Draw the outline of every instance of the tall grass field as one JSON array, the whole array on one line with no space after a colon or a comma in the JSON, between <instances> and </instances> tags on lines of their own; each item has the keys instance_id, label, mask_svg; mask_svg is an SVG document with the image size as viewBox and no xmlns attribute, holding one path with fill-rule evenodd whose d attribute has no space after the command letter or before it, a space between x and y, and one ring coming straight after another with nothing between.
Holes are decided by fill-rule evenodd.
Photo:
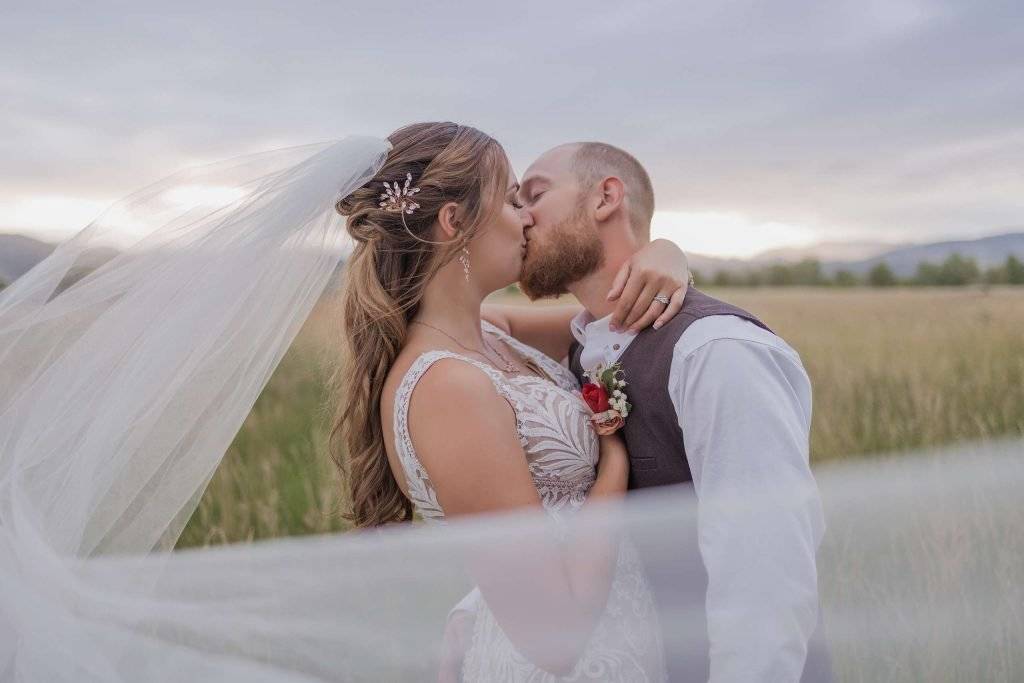
<instances>
[{"instance_id":1,"label":"tall grass field","mask_svg":"<svg viewBox=\"0 0 1024 683\"><path fill-rule=\"evenodd\" d=\"M814 386L814 411L811 444L812 464L970 440L1024 434L1024 293L1017 289L936 289L846 290L777 288L714 290L710 293L754 312L799 352ZM211 482L177 547L218 544L281 536L343 530L347 527L340 514L345 505L342 482L325 449L333 406L326 390L328 366L341 347L335 300L323 298L259 398Z\"/></svg>"},{"instance_id":2,"label":"tall grass field","mask_svg":"<svg viewBox=\"0 0 1024 683\"><path fill-rule=\"evenodd\" d=\"M820 594L836 681L1024 681L1024 589L1019 577L1024 556L1024 506L1017 504L1014 481L1024 481L1019 443L1010 445L1010 458L995 466L976 452L927 456L925 470L905 451L970 441L978 448L1002 448L1006 438L1024 436L1024 293L1019 289L778 289L714 290L710 293L754 312L799 351L813 384L812 466L818 469L828 527L818 555ZM326 392L328 369L340 346L334 300L322 300L262 393L206 491L177 546L215 545L281 536L345 530L342 481L325 449L333 406ZM895 456L874 461L861 479L848 467L837 477L830 463L861 461L883 453ZM970 484L978 476L1000 477L998 486Z\"/></svg>"}]
</instances>

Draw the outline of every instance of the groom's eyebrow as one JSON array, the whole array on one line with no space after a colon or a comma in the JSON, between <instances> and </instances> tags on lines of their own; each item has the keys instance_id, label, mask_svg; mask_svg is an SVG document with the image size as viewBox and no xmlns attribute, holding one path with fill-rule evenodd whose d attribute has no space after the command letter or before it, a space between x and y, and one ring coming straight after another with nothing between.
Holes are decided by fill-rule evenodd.
<instances>
[{"instance_id":1,"label":"groom's eyebrow","mask_svg":"<svg viewBox=\"0 0 1024 683\"><path fill-rule=\"evenodd\" d=\"M524 181L519 192L525 196L528 196L528 191L535 183L545 180L544 176L533 176Z\"/></svg>"}]
</instances>

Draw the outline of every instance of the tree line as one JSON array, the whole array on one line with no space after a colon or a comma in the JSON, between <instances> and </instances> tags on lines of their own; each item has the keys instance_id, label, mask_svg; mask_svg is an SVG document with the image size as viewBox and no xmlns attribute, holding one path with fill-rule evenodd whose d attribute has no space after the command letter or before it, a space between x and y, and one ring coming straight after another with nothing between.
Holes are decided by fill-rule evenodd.
<instances>
[{"instance_id":1,"label":"tree line","mask_svg":"<svg viewBox=\"0 0 1024 683\"><path fill-rule=\"evenodd\" d=\"M808 259L792 264L775 264L741 271L719 270L706 279L700 272L694 272L694 279L698 284L726 287L795 286L876 287L913 286L1020 285L1024 285L1024 263L1016 255L1009 255L1003 264L982 270L975 258L953 253L940 263L923 262L918 265L915 274L909 277L899 277L883 259L862 276L848 269L839 269L830 276L826 274L818 260Z\"/></svg>"},{"instance_id":2,"label":"tree line","mask_svg":"<svg viewBox=\"0 0 1024 683\"><path fill-rule=\"evenodd\" d=\"M694 270L694 278L698 285L728 287L792 286L878 287L905 286L963 286L979 284L986 285L1024 285L1024 263L1016 255L1009 255L1003 264L982 270L974 258L954 253L938 264L927 262L919 263L914 276L899 278L885 261L881 261L862 276L845 269L840 269L830 276L824 272L818 260L808 259L792 264L775 264L738 272L719 269L709 278ZM8 284L0 279L0 291Z\"/></svg>"}]
</instances>

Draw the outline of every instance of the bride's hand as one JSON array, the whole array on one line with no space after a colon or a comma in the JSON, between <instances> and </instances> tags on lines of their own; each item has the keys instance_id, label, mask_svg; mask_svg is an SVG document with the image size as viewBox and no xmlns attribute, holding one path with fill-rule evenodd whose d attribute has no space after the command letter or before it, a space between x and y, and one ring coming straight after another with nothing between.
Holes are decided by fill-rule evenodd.
<instances>
[{"instance_id":1,"label":"bride's hand","mask_svg":"<svg viewBox=\"0 0 1024 683\"><path fill-rule=\"evenodd\" d=\"M610 301L619 301L611 318L612 329L639 331L653 324L656 330L674 317L681 308L691 277L685 253L669 240L657 239L644 246L625 262L618 272L608 295ZM658 294L670 297L670 301L667 305L654 299Z\"/></svg>"}]
</instances>

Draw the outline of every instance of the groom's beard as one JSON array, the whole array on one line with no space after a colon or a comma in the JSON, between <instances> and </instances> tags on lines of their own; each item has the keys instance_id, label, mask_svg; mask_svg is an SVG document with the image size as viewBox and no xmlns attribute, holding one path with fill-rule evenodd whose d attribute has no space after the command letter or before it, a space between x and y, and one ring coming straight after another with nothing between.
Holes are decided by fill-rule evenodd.
<instances>
[{"instance_id":1,"label":"groom's beard","mask_svg":"<svg viewBox=\"0 0 1024 683\"><path fill-rule=\"evenodd\" d=\"M558 296L568 292L567 286L590 275L602 266L604 261L604 249L595 229L587 223L584 207L579 205L573 215L552 227L543 245L535 246L529 244L520 281L520 289L531 300Z\"/></svg>"}]
</instances>

